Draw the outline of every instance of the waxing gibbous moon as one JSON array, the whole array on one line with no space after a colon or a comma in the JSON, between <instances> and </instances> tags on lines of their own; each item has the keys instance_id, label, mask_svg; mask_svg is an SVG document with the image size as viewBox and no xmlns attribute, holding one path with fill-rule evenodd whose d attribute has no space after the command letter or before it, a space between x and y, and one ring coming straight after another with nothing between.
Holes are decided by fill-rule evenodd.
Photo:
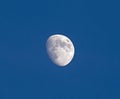
<instances>
[{"instance_id":1,"label":"waxing gibbous moon","mask_svg":"<svg viewBox=\"0 0 120 99\"><path fill-rule=\"evenodd\" d=\"M52 62L59 66L65 66L69 64L72 60L74 56L75 49L73 44L71 40L67 37L64 35L59 34L55 34L55 35L50 36L47 41L46 44L47 51L48 55Z\"/></svg>"}]
</instances>

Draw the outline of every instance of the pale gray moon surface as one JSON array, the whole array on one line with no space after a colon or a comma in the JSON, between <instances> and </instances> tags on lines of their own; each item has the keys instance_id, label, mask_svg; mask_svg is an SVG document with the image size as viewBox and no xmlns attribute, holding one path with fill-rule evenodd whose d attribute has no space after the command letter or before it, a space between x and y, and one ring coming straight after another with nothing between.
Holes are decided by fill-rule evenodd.
<instances>
[{"instance_id":1,"label":"pale gray moon surface","mask_svg":"<svg viewBox=\"0 0 120 99\"><path fill-rule=\"evenodd\" d=\"M50 36L47 41L46 44L47 51L48 55L52 62L59 66L65 66L69 64L72 60L74 56L75 50L74 46L71 40L67 37L63 35L59 34L55 34L55 35Z\"/></svg>"}]
</instances>

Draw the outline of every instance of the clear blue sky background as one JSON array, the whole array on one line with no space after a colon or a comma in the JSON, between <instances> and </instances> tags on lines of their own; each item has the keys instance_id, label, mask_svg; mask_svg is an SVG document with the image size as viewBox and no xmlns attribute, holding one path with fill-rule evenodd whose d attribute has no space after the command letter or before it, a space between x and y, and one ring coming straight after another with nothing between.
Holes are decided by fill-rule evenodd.
<instances>
[{"instance_id":1,"label":"clear blue sky background","mask_svg":"<svg viewBox=\"0 0 120 99\"><path fill-rule=\"evenodd\" d=\"M120 99L120 8L120 4L119 0L56 0L0 0L0 99ZM47 55L45 45L47 38L51 35L56 33L61 33L67 35L73 42L75 46L76 51L75 56L72 62L67 66L63 68L57 66L51 62Z\"/></svg>"}]
</instances>

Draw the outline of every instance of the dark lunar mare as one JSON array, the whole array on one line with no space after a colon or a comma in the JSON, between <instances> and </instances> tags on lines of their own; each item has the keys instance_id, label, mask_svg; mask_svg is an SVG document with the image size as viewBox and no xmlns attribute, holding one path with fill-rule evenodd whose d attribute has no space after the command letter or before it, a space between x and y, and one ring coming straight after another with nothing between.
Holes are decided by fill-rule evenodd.
<instances>
[{"instance_id":1,"label":"dark lunar mare","mask_svg":"<svg viewBox=\"0 0 120 99\"><path fill-rule=\"evenodd\" d=\"M55 47L59 47L59 45L61 49L62 48L66 50L67 52L68 50L66 48L66 47L71 50L71 46L67 40L67 42L60 40L56 40L55 43L56 41Z\"/></svg>"}]
</instances>

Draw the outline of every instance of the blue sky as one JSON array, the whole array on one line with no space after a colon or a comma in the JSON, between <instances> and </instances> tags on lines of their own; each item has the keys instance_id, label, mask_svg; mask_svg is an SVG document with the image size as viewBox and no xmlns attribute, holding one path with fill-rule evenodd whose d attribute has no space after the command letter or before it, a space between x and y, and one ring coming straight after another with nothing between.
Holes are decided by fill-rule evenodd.
<instances>
[{"instance_id":1,"label":"blue sky","mask_svg":"<svg viewBox=\"0 0 120 99\"><path fill-rule=\"evenodd\" d=\"M119 0L80 0L33 0L1 0L0 3L0 99L120 99L120 38L120 12ZM57 66L50 61L47 54L45 44L47 39L51 34L59 33L64 34L69 37L73 41L75 48L75 55L73 61L67 66L63 68Z\"/></svg>"}]
</instances>

